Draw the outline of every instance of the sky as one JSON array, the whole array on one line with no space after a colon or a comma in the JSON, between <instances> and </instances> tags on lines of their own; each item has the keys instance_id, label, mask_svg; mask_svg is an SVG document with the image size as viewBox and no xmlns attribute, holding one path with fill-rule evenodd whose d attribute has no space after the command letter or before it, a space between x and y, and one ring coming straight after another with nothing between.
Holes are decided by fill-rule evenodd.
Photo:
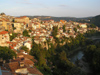
<instances>
[{"instance_id":1,"label":"sky","mask_svg":"<svg viewBox=\"0 0 100 75\"><path fill-rule=\"evenodd\" d=\"M100 15L100 0L0 0L0 13L4 12L6 15L17 16L22 16L26 15L35 16L48 16L63 17L89 17L93 16Z\"/></svg>"}]
</instances>

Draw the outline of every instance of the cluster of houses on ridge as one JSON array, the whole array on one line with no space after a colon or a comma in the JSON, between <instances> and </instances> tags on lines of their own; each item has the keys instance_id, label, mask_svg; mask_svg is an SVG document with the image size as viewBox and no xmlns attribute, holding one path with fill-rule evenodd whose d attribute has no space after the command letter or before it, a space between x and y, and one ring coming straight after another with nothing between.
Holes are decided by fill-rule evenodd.
<instances>
[{"instance_id":1,"label":"cluster of houses on ridge","mask_svg":"<svg viewBox=\"0 0 100 75\"><path fill-rule=\"evenodd\" d=\"M58 27L58 31L56 37L60 39L64 36L69 38L71 35L74 39L77 36L78 32L82 33L82 34L87 32L89 30L93 30L91 29L98 30L100 29L98 27L94 28L90 28L86 27L89 25L86 23L81 23L70 21L68 22L64 20L60 20L59 22L55 22L54 20L47 20L43 21L38 19L39 18L30 19L30 18L25 16L19 17L8 16L4 14L2 15L0 15L0 46L7 47L9 47L16 52L17 56L16 60L15 58L8 63L4 65L5 66L0 68L2 69L0 70L5 70L5 71L9 72L9 75L11 74L12 73L15 75L19 74L22 75L32 75L36 74L39 75L43 75L42 73L35 68L31 68L34 66L34 63L35 62L37 61L31 56L27 53L24 52L26 51L20 50L22 46L26 46L30 51L32 47L32 37L34 37L34 42L37 44L41 44L43 48L46 48L48 50L49 47L47 43L46 43L49 38L50 40L50 42L54 44L55 44L55 40L53 36L52 35L53 28L54 26ZM27 37L23 36L23 31L25 30L30 31L27 33L31 36L29 37ZM17 33L18 34L17 37L15 37L11 42L10 40L10 36L14 35L13 34L13 33ZM65 30L64 32L63 26L65 26ZM7 70L6 69L7 68L8 68L11 70L9 71ZM75 32L74 28L78 29ZM17 50L21 51L18 54ZM6 63L2 60L0 60L1 62ZM33 62L34 61L29 60L32 59L35 61ZM17 66L14 65L16 64ZM10 74L10 71L11 71L11 72ZM6 75L5 73L4 75ZM6 68L5 68L4 67L6 67Z\"/></svg>"},{"instance_id":2,"label":"cluster of houses on ridge","mask_svg":"<svg viewBox=\"0 0 100 75\"><path fill-rule=\"evenodd\" d=\"M48 50L48 46L46 43L44 46L44 42L48 41L47 40L47 39L51 39L52 44L53 43L55 42L53 37L52 35L53 27L56 26L58 27L58 32L56 37L60 39L61 38L64 36L66 37L70 37L71 36L75 38L79 31L81 33L86 33L88 29L89 30L91 30L94 28L87 28L87 25L89 24L85 23L81 23L70 21L68 22L64 20L60 20L59 22L55 22L54 20L49 20L43 21L36 18L32 19L27 18L29 17L24 16L20 17L16 17L8 16L4 14L5 15L0 15L0 38L2 41L0 42L0 46L6 46L16 50L20 49L20 47L24 45L27 46L29 49L30 51L32 42L31 37L35 36L34 37L34 42L38 44L42 44L43 46L41 47L45 48L45 46ZM26 39L31 39L29 40L25 40L25 38L22 34L24 30L29 30L27 31L31 30L31 32L29 32L30 37L26 37ZM18 33L21 35L16 37L16 38L11 41L10 40L9 36L12 36L12 33ZM66 31L63 30L63 26L65 25L65 29ZM95 30L98 30L98 27L96 27ZM77 31L74 30L74 28L77 28ZM26 45L25 44L26 42Z\"/></svg>"}]
</instances>

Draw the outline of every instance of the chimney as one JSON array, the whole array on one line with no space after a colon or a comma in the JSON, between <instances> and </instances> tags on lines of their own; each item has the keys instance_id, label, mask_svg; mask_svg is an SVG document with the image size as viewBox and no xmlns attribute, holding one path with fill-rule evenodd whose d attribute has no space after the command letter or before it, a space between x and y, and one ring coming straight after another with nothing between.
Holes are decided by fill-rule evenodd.
<instances>
[{"instance_id":1,"label":"chimney","mask_svg":"<svg viewBox=\"0 0 100 75\"><path fill-rule=\"evenodd\" d=\"M19 62L20 66L20 67L24 67L24 62Z\"/></svg>"}]
</instances>

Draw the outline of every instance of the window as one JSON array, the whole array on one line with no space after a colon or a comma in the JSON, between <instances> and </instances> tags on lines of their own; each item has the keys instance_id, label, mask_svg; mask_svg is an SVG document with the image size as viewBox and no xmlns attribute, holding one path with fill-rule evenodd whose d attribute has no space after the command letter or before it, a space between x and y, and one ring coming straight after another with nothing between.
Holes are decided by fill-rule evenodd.
<instances>
[{"instance_id":1,"label":"window","mask_svg":"<svg viewBox=\"0 0 100 75\"><path fill-rule=\"evenodd\" d=\"M7 23L7 25L10 25L10 23Z\"/></svg>"}]
</instances>

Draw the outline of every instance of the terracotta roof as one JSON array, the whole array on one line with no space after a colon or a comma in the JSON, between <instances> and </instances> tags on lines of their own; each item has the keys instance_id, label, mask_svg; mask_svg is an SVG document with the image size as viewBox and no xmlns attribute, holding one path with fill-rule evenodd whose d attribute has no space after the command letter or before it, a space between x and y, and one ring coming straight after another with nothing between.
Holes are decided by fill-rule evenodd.
<instances>
[{"instance_id":1,"label":"terracotta roof","mask_svg":"<svg viewBox=\"0 0 100 75\"><path fill-rule=\"evenodd\" d=\"M9 71L9 70L2 66L1 65L1 70L4 70Z\"/></svg>"},{"instance_id":2,"label":"terracotta roof","mask_svg":"<svg viewBox=\"0 0 100 75\"><path fill-rule=\"evenodd\" d=\"M29 59L34 61L32 62L37 62L36 58L35 60L34 57L35 56L27 55L26 55L22 53L18 53L17 56L18 57L22 55L23 55L24 58L28 58Z\"/></svg>"},{"instance_id":3,"label":"terracotta roof","mask_svg":"<svg viewBox=\"0 0 100 75\"><path fill-rule=\"evenodd\" d=\"M9 22L9 19L5 18L0 18L4 21Z\"/></svg>"},{"instance_id":4,"label":"terracotta roof","mask_svg":"<svg viewBox=\"0 0 100 75\"><path fill-rule=\"evenodd\" d=\"M23 17L16 17L16 19L22 19L27 17L25 16L21 16Z\"/></svg>"},{"instance_id":5,"label":"terracotta roof","mask_svg":"<svg viewBox=\"0 0 100 75\"><path fill-rule=\"evenodd\" d=\"M10 49L14 49L14 47L12 46L10 46Z\"/></svg>"},{"instance_id":6,"label":"terracotta roof","mask_svg":"<svg viewBox=\"0 0 100 75\"><path fill-rule=\"evenodd\" d=\"M5 31L1 31L3 32L0 32L0 34L7 34L9 32Z\"/></svg>"},{"instance_id":7,"label":"terracotta roof","mask_svg":"<svg viewBox=\"0 0 100 75\"><path fill-rule=\"evenodd\" d=\"M34 62L28 59L26 60L24 60L25 65L32 65L30 64L34 65Z\"/></svg>"},{"instance_id":8,"label":"terracotta roof","mask_svg":"<svg viewBox=\"0 0 100 75\"><path fill-rule=\"evenodd\" d=\"M29 73L34 74L43 75L38 69L34 68L27 68L29 72Z\"/></svg>"},{"instance_id":9,"label":"terracotta roof","mask_svg":"<svg viewBox=\"0 0 100 75\"><path fill-rule=\"evenodd\" d=\"M2 72L2 75L12 75L11 72Z\"/></svg>"},{"instance_id":10,"label":"terracotta roof","mask_svg":"<svg viewBox=\"0 0 100 75\"><path fill-rule=\"evenodd\" d=\"M0 21L2 21L1 19Z\"/></svg>"},{"instance_id":11,"label":"terracotta roof","mask_svg":"<svg viewBox=\"0 0 100 75\"><path fill-rule=\"evenodd\" d=\"M19 63L17 62L12 62L8 64L9 68L12 72L15 72L16 69L20 68L19 65Z\"/></svg>"}]
</instances>

